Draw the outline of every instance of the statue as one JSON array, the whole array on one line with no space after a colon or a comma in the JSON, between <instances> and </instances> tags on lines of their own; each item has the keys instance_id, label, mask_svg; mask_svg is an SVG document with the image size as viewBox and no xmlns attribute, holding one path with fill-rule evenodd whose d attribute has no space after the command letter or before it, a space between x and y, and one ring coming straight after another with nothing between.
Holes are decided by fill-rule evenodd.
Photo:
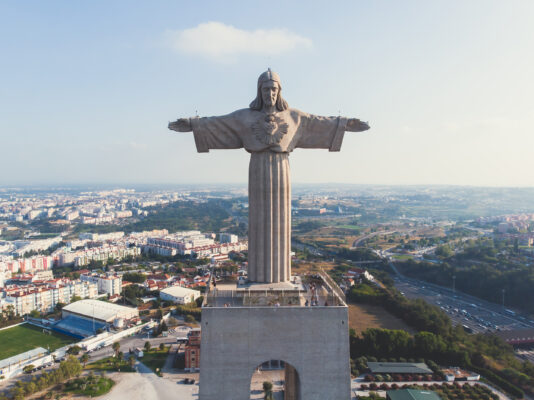
<instances>
[{"instance_id":1,"label":"statue","mask_svg":"<svg viewBox=\"0 0 534 400\"><path fill-rule=\"evenodd\" d=\"M198 152L207 152L211 149L234 149L243 148L251 154L249 169L249 230L248 275L249 281L267 283L288 282L291 277L290 259L291 245L291 187L290 183L289 154L296 148L323 148L339 152L345 131L358 132L368 130L370 125L357 119L340 117L325 117L312 115L290 108L281 95L282 86L278 75L270 69L259 76L257 87L257 96L248 108L239 110L225 116L184 118L168 124L169 129L180 132L193 132Z\"/></svg>"}]
</instances>

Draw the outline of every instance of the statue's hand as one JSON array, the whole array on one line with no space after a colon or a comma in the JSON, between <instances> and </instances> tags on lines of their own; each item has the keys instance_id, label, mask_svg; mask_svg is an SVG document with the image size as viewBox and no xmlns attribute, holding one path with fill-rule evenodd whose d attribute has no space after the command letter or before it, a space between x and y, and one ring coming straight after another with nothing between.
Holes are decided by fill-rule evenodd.
<instances>
[{"instance_id":1,"label":"statue's hand","mask_svg":"<svg viewBox=\"0 0 534 400\"><path fill-rule=\"evenodd\" d=\"M365 131L369 129L370 129L370 127L368 123L361 121L360 120L355 118L348 119L346 129L346 130L356 132Z\"/></svg>"},{"instance_id":2,"label":"statue's hand","mask_svg":"<svg viewBox=\"0 0 534 400\"><path fill-rule=\"evenodd\" d=\"M179 132L188 132L192 131L192 127L190 118L181 118L174 122L170 122L168 126L169 129L172 130Z\"/></svg>"}]
</instances>

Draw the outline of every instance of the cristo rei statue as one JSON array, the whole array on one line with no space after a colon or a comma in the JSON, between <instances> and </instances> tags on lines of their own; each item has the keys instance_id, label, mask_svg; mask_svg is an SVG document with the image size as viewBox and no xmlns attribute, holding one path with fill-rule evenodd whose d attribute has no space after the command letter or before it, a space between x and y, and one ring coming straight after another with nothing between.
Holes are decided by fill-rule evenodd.
<instances>
[{"instance_id":1,"label":"cristo rei statue","mask_svg":"<svg viewBox=\"0 0 534 400\"><path fill-rule=\"evenodd\" d=\"M359 132L370 129L368 124L354 118L316 116L291 108L281 95L282 86L279 75L269 69L260 75L257 85L257 96L248 107L223 116L182 118L168 124L169 129L179 132L193 132L198 152L207 152L211 149L234 149L243 148L251 154L249 169L249 228L248 277L251 282L271 283L286 282L291 278L290 256L291 248L291 193L289 155L295 148L322 148L339 152L345 131Z\"/></svg>"}]
</instances>

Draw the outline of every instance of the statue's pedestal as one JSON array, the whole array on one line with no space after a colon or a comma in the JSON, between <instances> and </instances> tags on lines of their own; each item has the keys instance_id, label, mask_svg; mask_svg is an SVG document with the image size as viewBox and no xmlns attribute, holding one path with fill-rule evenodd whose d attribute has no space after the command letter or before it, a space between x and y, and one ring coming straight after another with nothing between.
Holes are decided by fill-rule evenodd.
<instances>
[{"instance_id":1,"label":"statue's pedestal","mask_svg":"<svg viewBox=\"0 0 534 400\"><path fill-rule=\"evenodd\" d=\"M295 389L286 395L286 399L319 400L333 400L350 399L350 378L348 316L348 308L342 299L325 286L319 290L319 306L303 306L310 295L303 287L271 288L252 285L247 289L231 290L219 290L207 296L205 305L202 310L202 331L200 377L200 400L249 400L251 379L257 367L268 360L283 360L286 364L286 384Z\"/></svg>"}]
</instances>

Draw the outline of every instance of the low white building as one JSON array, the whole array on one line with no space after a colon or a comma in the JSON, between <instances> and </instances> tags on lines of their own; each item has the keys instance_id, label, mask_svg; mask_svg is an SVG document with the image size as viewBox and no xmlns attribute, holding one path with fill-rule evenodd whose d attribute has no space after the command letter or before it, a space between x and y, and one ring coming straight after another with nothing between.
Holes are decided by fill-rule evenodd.
<instances>
[{"instance_id":1,"label":"low white building","mask_svg":"<svg viewBox=\"0 0 534 400\"><path fill-rule=\"evenodd\" d=\"M160 299L166 301L170 301L174 303L182 304L186 304L190 303L194 301L201 296L200 291L195 290L178 286L171 286L160 291Z\"/></svg>"},{"instance_id":2,"label":"low white building","mask_svg":"<svg viewBox=\"0 0 534 400\"><path fill-rule=\"evenodd\" d=\"M69 315L73 315L79 317L90 320L94 319L94 320L106 323L112 323L117 319L123 319L127 320L140 316L137 308L128 307L97 300L80 300L63 307L62 312L63 319Z\"/></svg>"}]
</instances>

